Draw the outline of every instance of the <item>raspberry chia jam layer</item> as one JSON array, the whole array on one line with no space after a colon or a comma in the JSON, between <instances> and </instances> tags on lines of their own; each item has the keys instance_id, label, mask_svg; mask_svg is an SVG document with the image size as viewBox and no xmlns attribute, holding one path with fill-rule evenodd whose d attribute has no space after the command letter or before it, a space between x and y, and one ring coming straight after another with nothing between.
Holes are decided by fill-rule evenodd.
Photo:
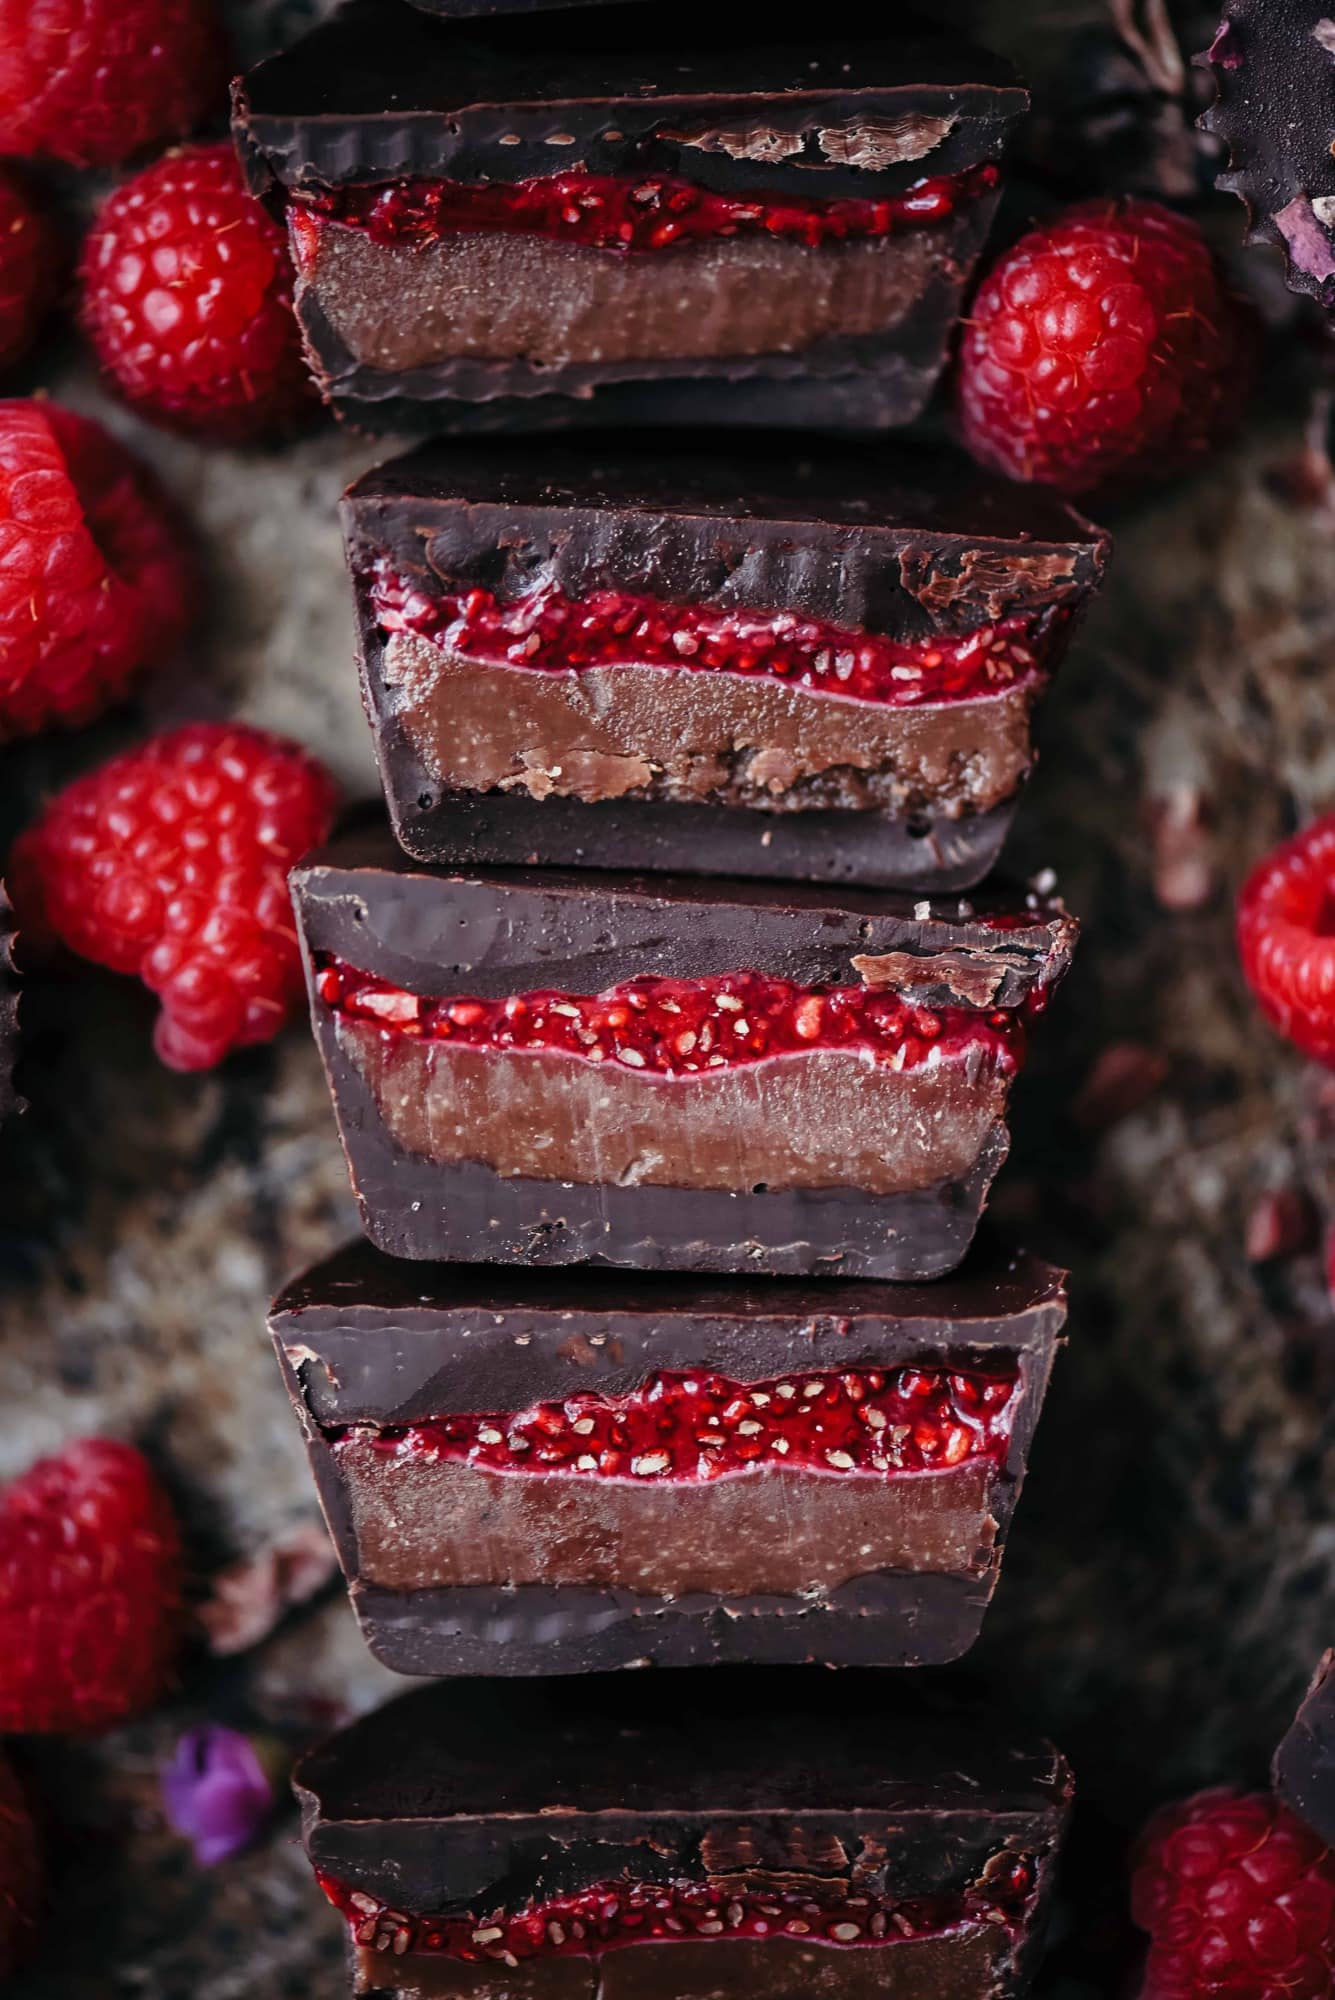
<instances>
[{"instance_id":1,"label":"raspberry chia jam layer","mask_svg":"<svg viewBox=\"0 0 1335 2000\"><path fill-rule=\"evenodd\" d=\"M508 601L478 586L422 591L383 561L376 566L370 589L372 609L383 634L410 633L484 664L560 672L631 666L769 676L826 694L898 707L974 699L1000 693L1045 672L1064 645L1070 610L1057 606L996 619L965 633L906 640L850 629L791 610L733 609L667 601L642 593L605 588L574 599L552 583Z\"/></svg>"},{"instance_id":2,"label":"raspberry chia jam layer","mask_svg":"<svg viewBox=\"0 0 1335 2000\"><path fill-rule=\"evenodd\" d=\"M328 957L317 968L318 996L334 1013L373 1024L394 1036L509 1052L536 1051L563 1053L595 1063L607 1060L665 1079L750 1064L773 1057L829 1050L857 1053L898 1071L936 1065L948 1060L985 1057L1003 1074L1018 1072L1025 1054L1025 1023L1017 1009L921 1008L888 991L846 986L806 987L748 970L697 979L637 978L590 996L542 990L495 999L421 996Z\"/></svg>"},{"instance_id":3,"label":"raspberry chia jam layer","mask_svg":"<svg viewBox=\"0 0 1335 2000\"><path fill-rule=\"evenodd\" d=\"M401 1956L410 1952L440 1954L468 1963L512 1966L537 1957L596 1957L629 1946L682 1943L688 1940L788 1940L845 1949L887 1946L983 1924L1013 1931L1022 1928L1036 1889L1036 1870L1031 1857L1002 1850L992 1856L977 1881L962 1891L902 1899L800 1887L718 1887L707 1882L662 1883L630 1879L601 1883L572 1894L553 1897L514 1913L433 1917L400 1911L327 1875L317 1875L325 1895L346 1918L354 1943Z\"/></svg>"},{"instance_id":4,"label":"raspberry chia jam layer","mask_svg":"<svg viewBox=\"0 0 1335 2000\"><path fill-rule=\"evenodd\" d=\"M930 1472L980 1458L1002 1463L1008 1451L1019 1387L1019 1367L1013 1359L951 1368L927 1362L896 1369L861 1367L743 1383L715 1374L656 1371L641 1388L627 1395L584 1393L506 1413L460 1413L373 1432L376 1448L404 1458L465 1462L487 1470L535 1474L558 1472L634 1480L707 1482L767 1464L834 1477Z\"/></svg>"},{"instance_id":5,"label":"raspberry chia jam layer","mask_svg":"<svg viewBox=\"0 0 1335 2000\"><path fill-rule=\"evenodd\" d=\"M801 198L756 192L722 194L675 175L604 175L574 171L513 182L411 178L389 184L355 184L292 196L293 233L298 260L314 254L322 224L333 223L363 231L381 246L426 245L456 231L530 235L614 253L658 252L692 242L762 234L815 247L847 241L870 241L947 222L962 204L997 187L999 170L988 162L955 175L923 177L901 193L885 197Z\"/></svg>"}]
</instances>

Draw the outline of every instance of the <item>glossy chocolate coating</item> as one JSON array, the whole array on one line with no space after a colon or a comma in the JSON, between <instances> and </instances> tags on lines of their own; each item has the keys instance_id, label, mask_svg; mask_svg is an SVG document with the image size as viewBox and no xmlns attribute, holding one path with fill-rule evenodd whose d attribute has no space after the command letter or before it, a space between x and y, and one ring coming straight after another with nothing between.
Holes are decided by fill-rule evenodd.
<instances>
[{"instance_id":1,"label":"glossy chocolate coating","mask_svg":"<svg viewBox=\"0 0 1335 2000\"><path fill-rule=\"evenodd\" d=\"M359 1241L296 1280L274 1300L269 1325L359 1617L376 1655L400 1672L529 1674L745 1660L922 1665L956 1658L972 1643L992 1592L1066 1307L1062 1274L1034 1257L983 1244L954 1277L931 1286L646 1279L602 1270L544 1273L402 1263ZM860 1366L986 1366L988 1361L1019 1365L1019 1394L1005 1464L929 1474L899 1573L871 1569L829 1591L795 1568L787 1596L747 1591L744 1560L729 1559L737 1588L672 1598L647 1596L628 1572L599 1588L534 1581L384 1588L374 1573L383 1556L362 1537L381 1480L401 1561L408 1542L447 1551L486 1479L459 1468L435 1485L417 1469L396 1491L393 1460L339 1445L349 1426L360 1436L454 1412L517 1410L583 1393L630 1394L658 1370L716 1372L741 1383ZM772 1571L775 1542L815 1567L822 1535L843 1532L827 1505L837 1486L817 1475L786 1479L779 1524L748 1533L743 1510L764 1521L763 1483L663 1490L667 1533L686 1567L716 1564L725 1517ZM504 1499L542 1499L529 1474L517 1474L496 1495L481 1541L516 1568L534 1569L523 1533L505 1556ZM608 1518L622 1548L655 1533L642 1488L616 1486ZM908 1495L900 1480L858 1483L867 1518ZM542 1539L552 1523L534 1516L530 1532ZM812 1516L809 1532L794 1525L804 1507Z\"/></svg>"},{"instance_id":2,"label":"glossy chocolate coating","mask_svg":"<svg viewBox=\"0 0 1335 2000\"><path fill-rule=\"evenodd\" d=\"M411 863L382 835L347 837L295 869L291 883L309 968L325 953L416 994L496 996L547 988L592 994L639 975L700 977L743 967L812 986L872 977L917 1004L1007 1010L1062 977L1077 929L1060 905L1038 902L1004 930L947 903L931 909L889 895L730 881L530 870L430 869ZM966 1063L944 1075L935 1114L897 1135L913 1154L896 1180L887 1166L882 1193L789 1178L776 1185L685 1178L677 1186L663 1169L634 1183L560 1182L518 1162L494 1171L483 1152L436 1158L406 1130L431 1116L417 1084L394 1084L405 1144L395 1141L368 1058L381 1048L424 1061L423 1044L383 1038L342 1018L320 998L312 977L312 1011L366 1228L379 1247L401 1257L563 1264L591 1259L640 1268L906 1279L936 1276L960 1263L1005 1145L1003 1079ZM831 1051L829 1087L847 1092L846 1057ZM906 1101L928 1086L925 1071L904 1076ZM521 1075L527 1092L546 1059L539 1055ZM524 1132L542 1118L531 1104L522 1113ZM701 1105L715 1093L712 1080L695 1098ZM793 1086L815 1070L791 1071Z\"/></svg>"},{"instance_id":3,"label":"glossy chocolate coating","mask_svg":"<svg viewBox=\"0 0 1335 2000\"><path fill-rule=\"evenodd\" d=\"M1274 1787L1279 1796L1330 1846L1335 1848L1335 1652L1328 1650L1323 1656L1293 1722L1274 1755L1272 1774Z\"/></svg>"},{"instance_id":4,"label":"glossy chocolate coating","mask_svg":"<svg viewBox=\"0 0 1335 2000\"><path fill-rule=\"evenodd\" d=\"M432 695L410 696L396 671L396 651L415 642L425 681L455 669L430 643L387 639L376 618L371 586L378 561L420 592L481 586L504 600L552 585L573 599L607 588L724 610L786 610L841 627L911 641L964 632L1015 614L1039 620L1077 610L1099 584L1109 538L1044 491L990 478L952 452L818 450L799 458L770 444L722 458L707 438L610 446L427 447L362 476L342 504L349 563L357 589L363 689L397 837L410 854L429 862L446 850L482 863L596 865L615 854L620 866L947 891L972 887L994 864L1031 757L1026 723L1019 746L1009 697L896 709L798 695L871 766L870 731L897 739L895 792L908 795L901 810L823 809L792 793L757 807L714 798L531 796L525 790L462 792L428 768L422 732ZM460 695L481 680L474 731L484 741L493 716L501 761L542 750L542 724L509 713L504 699L541 701L562 677L511 668L497 700L476 661L462 661L463 686L443 685L436 697L446 744L459 744ZM650 708L670 694L684 715L731 700L742 743L765 747L742 709L794 697L774 681L647 669ZM613 670L604 677L610 702L629 684ZM697 738L708 746L712 724L700 720ZM546 758L559 767L565 745Z\"/></svg>"},{"instance_id":5,"label":"glossy chocolate coating","mask_svg":"<svg viewBox=\"0 0 1335 2000\"><path fill-rule=\"evenodd\" d=\"M999 158L1008 128L1028 101L1008 66L949 39L905 33L827 43L774 45L772 14L757 8L673 10L673 44L664 47L662 15L638 5L447 26L390 0L354 0L330 22L238 83L234 127L253 188L279 207L306 188L422 177L511 182L577 169L606 174L678 173L719 192L884 197L928 175L951 175ZM769 248L731 242L678 252L677 273L710 271L704 289L731 330L716 349L682 355L674 345L674 288L669 286L620 360L584 338L535 363L526 356L551 312L506 343L402 345L402 331L436 315L453 327L493 278L453 267L398 321L392 359L377 297L421 285L427 263L351 242L301 274L296 303L321 388L339 411L374 429L541 429L639 421L884 428L907 421L923 406L943 363L951 324L995 210L996 191L974 193L910 254L911 231L868 260L859 246ZM500 288L473 330L477 337L530 288L551 304L570 276L572 313L613 323L644 303L664 272L622 288L605 262L586 297L568 259L511 241L512 265L541 267L531 280ZM844 302L817 312L799 338L793 306L845 266L867 264ZM851 318L853 294L864 298L865 316Z\"/></svg>"}]
</instances>

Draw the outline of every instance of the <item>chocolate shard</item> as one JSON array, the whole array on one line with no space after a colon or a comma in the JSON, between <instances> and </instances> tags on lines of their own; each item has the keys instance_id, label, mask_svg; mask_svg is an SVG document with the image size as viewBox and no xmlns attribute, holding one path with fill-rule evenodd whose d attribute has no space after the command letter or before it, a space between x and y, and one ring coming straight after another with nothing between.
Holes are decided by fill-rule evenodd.
<instances>
[{"instance_id":1,"label":"chocolate shard","mask_svg":"<svg viewBox=\"0 0 1335 2000\"><path fill-rule=\"evenodd\" d=\"M288 219L297 274L295 302L318 383L336 410L371 428L539 429L646 421L884 429L910 420L927 402L998 199L1000 154L1028 98L1007 65L958 41L897 25L895 35L775 44L773 12L740 3L721 14L698 0L664 14L639 4L445 24L391 0L351 0L329 22L237 83L233 128L253 187Z\"/></svg>"},{"instance_id":2,"label":"chocolate shard","mask_svg":"<svg viewBox=\"0 0 1335 2000\"><path fill-rule=\"evenodd\" d=\"M1213 72L1218 98L1198 122L1226 148L1227 164L1216 176L1216 185L1240 197L1248 212L1248 240L1274 243L1283 252L1289 286L1318 300L1328 312L1335 311L1335 79L1335 21L1326 0L1228 0L1212 45L1201 61Z\"/></svg>"},{"instance_id":3,"label":"chocolate shard","mask_svg":"<svg viewBox=\"0 0 1335 2000\"><path fill-rule=\"evenodd\" d=\"M462 1266L406 1265L359 1241L299 1278L274 1300L269 1325L357 1612L373 1652L398 1672L439 1675L591 1672L632 1665L762 1661L919 1665L956 1659L973 1643L992 1592L1065 1311L1063 1274L1030 1255L977 1247L956 1277L928 1286L631 1277L611 1272L542 1273Z\"/></svg>"},{"instance_id":4,"label":"chocolate shard","mask_svg":"<svg viewBox=\"0 0 1335 2000\"><path fill-rule=\"evenodd\" d=\"M320 1044L367 1233L391 1256L552 1264L592 1260L634 1268L913 1279L941 1275L961 1262L1007 1140L1006 1106L1030 1022L1068 966L1077 928L1058 901L916 902L879 893L739 881L414 864L381 832L353 832L303 863L291 877Z\"/></svg>"},{"instance_id":5,"label":"chocolate shard","mask_svg":"<svg viewBox=\"0 0 1335 2000\"><path fill-rule=\"evenodd\" d=\"M363 693L396 835L411 856L430 861L448 852L482 862L616 865L943 891L972 887L991 869L1033 758L1029 719L1107 562L1109 538L1045 491L990 478L951 451L817 449L800 459L771 443L721 457L714 441L690 437L555 446L428 446L362 476L344 498L343 521L358 610Z\"/></svg>"},{"instance_id":6,"label":"chocolate shard","mask_svg":"<svg viewBox=\"0 0 1335 2000\"><path fill-rule=\"evenodd\" d=\"M1330 1847L1335 1847L1335 1651L1325 1651L1294 1720L1277 1749L1272 1765L1272 1780L1276 1794Z\"/></svg>"},{"instance_id":7,"label":"chocolate shard","mask_svg":"<svg viewBox=\"0 0 1335 2000\"><path fill-rule=\"evenodd\" d=\"M1073 1789L1070 1767L1050 1743L1018 1735L990 1706L985 1715L888 1675L844 1673L833 1700L825 1677L776 1668L759 1677L717 1668L660 1678L587 1676L544 1682L458 1682L414 1692L360 1721L302 1760L295 1779L308 1855L326 1894L346 1918L354 1993L364 1996L493 1996L498 2000L714 2000L721 1992L780 2000L1014 1996L1026 1989L1040 1946Z\"/></svg>"}]
</instances>

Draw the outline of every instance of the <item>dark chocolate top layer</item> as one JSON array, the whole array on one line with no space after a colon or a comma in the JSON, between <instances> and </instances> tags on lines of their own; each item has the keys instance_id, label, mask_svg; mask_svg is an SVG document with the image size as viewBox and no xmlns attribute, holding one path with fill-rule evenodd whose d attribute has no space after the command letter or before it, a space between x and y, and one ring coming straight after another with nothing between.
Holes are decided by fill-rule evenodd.
<instances>
[{"instance_id":1,"label":"dark chocolate top layer","mask_svg":"<svg viewBox=\"0 0 1335 2000\"><path fill-rule=\"evenodd\" d=\"M1228 0L1218 32L1205 61L1214 72L1218 102L1199 121L1225 145L1228 165L1217 175L1217 185L1238 195L1249 212L1249 239L1275 242L1284 252L1291 288L1312 295L1335 312L1335 38L1329 0Z\"/></svg>"},{"instance_id":2,"label":"dark chocolate top layer","mask_svg":"<svg viewBox=\"0 0 1335 2000\"><path fill-rule=\"evenodd\" d=\"M536 1681L459 1681L418 1690L356 1723L302 1761L295 1778L308 1850L315 1865L402 1908L470 1907L480 1895L513 1902L525 1893L629 1873L664 1879L806 1863L803 1873L847 1878L850 1865L887 1888L964 1886L983 1857L1009 1840L1031 1849L1057 1838L1071 1791L1069 1767L1050 1743L1008 1737L993 1711L972 1715L887 1673L771 1668L759 1673L719 1669Z\"/></svg>"},{"instance_id":3,"label":"dark chocolate top layer","mask_svg":"<svg viewBox=\"0 0 1335 2000\"><path fill-rule=\"evenodd\" d=\"M958 40L908 30L874 38L775 43L773 10L740 0L725 10L694 0L665 13L639 4L456 24L436 21L397 0L351 0L331 20L239 80L234 92L236 128L255 186L378 181L416 174L511 180L583 166L598 171L680 168L710 185L798 187L819 196L878 190L997 156L1008 124L1028 102L1009 65Z\"/></svg>"},{"instance_id":4,"label":"dark chocolate top layer","mask_svg":"<svg viewBox=\"0 0 1335 2000\"><path fill-rule=\"evenodd\" d=\"M552 582L574 597L606 586L645 591L669 601L797 610L848 626L915 637L1083 600L1100 582L1110 549L1108 537L1049 491L992 477L953 450L888 446L876 452L751 441L723 456L714 437L673 438L578 444L427 446L369 472L352 486L342 506L350 562L356 577L383 554L407 577L481 584L507 599Z\"/></svg>"},{"instance_id":5,"label":"dark chocolate top layer","mask_svg":"<svg viewBox=\"0 0 1335 2000\"><path fill-rule=\"evenodd\" d=\"M358 1239L296 1279L278 1295L269 1313L272 1332L298 1375L310 1414L323 1425L406 1423L452 1411L518 1408L545 1396L590 1391L625 1394L655 1368L702 1367L754 1381L789 1369L836 1368L873 1359L892 1365L936 1352L1019 1352L1052 1343L1066 1315L1064 1273L1040 1259L984 1238L957 1273L930 1285L639 1277L601 1270L529 1271L504 1267L408 1264Z\"/></svg>"},{"instance_id":6,"label":"dark chocolate top layer","mask_svg":"<svg viewBox=\"0 0 1335 2000\"><path fill-rule=\"evenodd\" d=\"M417 1690L355 1723L301 1761L298 1780L325 1819L441 1821L544 1814L673 1814L806 1809L898 1811L912 1807L1014 1809L1049 1804L1064 1775L1064 1760L1046 1740L1010 1741L984 1715L972 1717L948 1699L916 1694L887 1674L848 1672L832 1683L821 1673L778 1669L763 1675L683 1671L670 1678L580 1677L507 1685L481 1680Z\"/></svg>"},{"instance_id":7,"label":"dark chocolate top layer","mask_svg":"<svg viewBox=\"0 0 1335 2000\"><path fill-rule=\"evenodd\" d=\"M993 889L972 898L913 899L881 892L734 880L510 868L426 866L405 858L380 821L370 831L356 827L306 859L289 878L307 945L426 997L465 992L485 998L545 988L588 994L640 975L699 977L747 968L807 985L856 983L860 976L928 1006L1012 1007L1065 974L1079 929L1059 900ZM991 914L1008 918L1004 927L986 921Z\"/></svg>"},{"instance_id":8,"label":"dark chocolate top layer","mask_svg":"<svg viewBox=\"0 0 1335 2000\"><path fill-rule=\"evenodd\" d=\"M1284 1801L1328 1846L1335 1846L1335 1651L1328 1650L1323 1656L1293 1722L1276 1751L1272 1769L1273 1788Z\"/></svg>"},{"instance_id":9,"label":"dark chocolate top layer","mask_svg":"<svg viewBox=\"0 0 1335 2000\"><path fill-rule=\"evenodd\" d=\"M721 453L716 435L686 432L669 436L622 434L616 439L430 442L367 471L347 489L349 500L418 499L494 505L663 514L875 529L926 527L989 540L1061 546L1106 543L1109 537L1048 488L993 476L956 448L891 442L874 450L756 437Z\"/></svg>"}]
</instances>

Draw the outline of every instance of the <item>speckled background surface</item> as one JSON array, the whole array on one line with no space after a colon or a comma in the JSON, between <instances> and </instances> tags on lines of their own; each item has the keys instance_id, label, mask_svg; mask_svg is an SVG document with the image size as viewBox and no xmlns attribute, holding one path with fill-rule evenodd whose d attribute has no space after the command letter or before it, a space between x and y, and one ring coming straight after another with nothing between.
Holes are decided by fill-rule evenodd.
<instances>
[{"instance_id":1,"label":"speckled background surface","mask_svg":"<svg viewBox=\"0 0 1335 2000\"><path fill-rule=\"evenodd\" d=\"M1019 827L1019 865L1052 867L1087 929L1080 957L1018 1100L1016 1153L997 1190L995 1212L1074 1271L1070 1346L1056 1374L995 1608L969 1672L1056 1736L1075 1761L1083 1800L1067 1902L1046 1984L1068 1997L1117 1992L1116 1874L1124 1832L1163 1794L1210 1779L1257 1780L1311 1666L1335 1631L1334 1333L1313 1247L1256 1262L1262 1226L1288 1214L1305 1177L1298 1138L1318 1085L1255 1021L1234 966L1229 902L1250 857L1334 794L1335 500L1302 450L1324 363L1323 334L1282 292L1264 254L1240 255L1240 212L1223 201L1199 212L1271 316L1275 363L1241 445L1192 482L1119 518L1112 577L1050 700L1043 765ZM169 1076L148 1052L149 1002L111 977L66 975L31 985L25 1001L27 1116L0 1136L0 1478L67 1436L100 1427L145 1440L173 1487L189 1525L202 1595L220 1563L250 1561L255 1594L267 1554L311 1533L314 1500L262 1323L271 1290L354 1226L315 1049L301 1030L205 1079ZM46 1748L27 1762L50 1816L55 1911L42 1961L13 1988L17 2000L331 2000L343 1990L336 1925L308 1883L290 1815L253 1854L206 1873L160 1822L156 1770L182 1724L206 1715L268 1732L288 1749L395 1686L366 1656L334 1585L245 1654L193 1661L174 1710L94 1746ZM372 786L333 507L340 488L378 449L329 429L275 457L198 452L106 410L73 351L50 349L35 376L103 415L155 461L198 523L209 566L209 608L188 650L144 705L150 722L230 710L303 738L357 791ZM1190 123L1195 84L1161 33L1137 51L1115 31L1154 24L1133 0L981 0L958 10L1029 70L1039 101L1014 223L1057 199L1126 184L1194 203L1209 173ZM144 725L144 714L65 744L42 744L5 760L0 816L12 828L42 789ZM296 31L318 8L251 1L232 10L246 54ZM1210 21L1191 4L1173 13L1186 52L1208 41Z\"/></svg>"}]
</instances>

